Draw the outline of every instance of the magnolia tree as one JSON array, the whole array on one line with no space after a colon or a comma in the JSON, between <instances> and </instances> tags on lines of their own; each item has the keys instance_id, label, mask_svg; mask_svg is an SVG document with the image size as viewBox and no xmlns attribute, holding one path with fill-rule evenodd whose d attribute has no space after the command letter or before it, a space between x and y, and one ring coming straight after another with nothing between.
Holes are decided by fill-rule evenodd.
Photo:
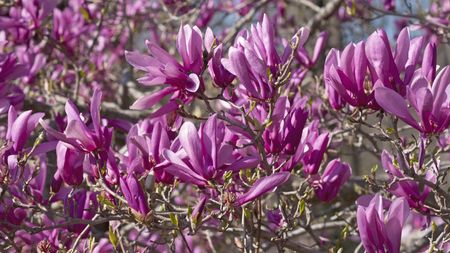
<instances>
[{"instance_id":1,"label":"magnolia tree","mask_svg":"<svg viewBox=\"0 0 450 253\"><path fill-rule=\"evenodd\" d=\"M450 68L445 57L450 31L450 4L449 0L433 1L306 0L298 1L265 0L255 1L34 0L0 1L0 252L357 252L380 253L418 252L450 252L450 195L448 181L450 141Z\"/></svg>"}]
</instances>

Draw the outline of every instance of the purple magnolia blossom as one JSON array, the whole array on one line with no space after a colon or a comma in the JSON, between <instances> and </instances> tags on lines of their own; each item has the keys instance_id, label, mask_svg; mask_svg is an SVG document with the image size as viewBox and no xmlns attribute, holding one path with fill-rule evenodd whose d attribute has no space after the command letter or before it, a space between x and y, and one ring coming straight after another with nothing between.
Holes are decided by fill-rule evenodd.
<instances>
[{"instance_id":1,"label":"purple magnolia blossom","mask_svg":"<svg viewBox=\"0 0 450 253\"><path fill-rule=\"evenodd\" d=\"M83 170L89 172L92 176L99 177L99 169L105 164L108 169L107 180L113 182L117 182L118 170L110 150L110 145L112 134L112 129L101 126L100 109L102 93L99 89L96 89L91 100L90 113L92 123L92 127L88 127L82 119L78 110L69 99L64 107L67 115L67 125L63 133L57 131L52 128L45 122L41 119L40 123L49 135L63 143L62 145L58 145L57 153L58 157L58 170L55 176L55 180L62 179L68 184L75 185L81 183ZM97 158L99 163L94 162ZM95 168L91 168L93 164Z\"/></svg>"},{"instance_id":2,"label":"purple magnolia blossom","mask_svg":"<svg viewBox=\"0 0 450 253\"><path fill-rule=\"evenodd\" d=\"M411 83L415 74L416 66L422 59L422 67L427 76L434 76L433 70L435 65L435 46L431 42L427 47L421 60L424 37L417 37L411 40L408 28L404 28L399 34L394 54L390 46L388 38L384 30L377 30L368 38L366 42L362 41L356 44L351 43L341 52L333 48L329 53L326 60L324 70L324 78L328 96L331 106L336 109L341 109L343 106L343 101L355 107L368 107L374 109L379 109L379 107L374 99L375 87L385 87L393 90L397 92L402 96L406 95L407 86ZM370 80L366 76L369 69L370 76Z\"/></svg>"},{"instance_id":3,"label":"purple magnolia blossom","mask_svg":"<svg viewBox=\"0 0 450 253\"><path fill-rule=\"evenodd\" d=\"M26 111L18 114L16 110L11 106L8 113L8 129L6 135L6 141L10 143L11 147L8 153L11 154L17 154L22 151L30 135L44 115L44 113L32 113L32 111Z\"/></svg>"},{"instance_id":4,"label":"purple magnolia blossom","mask_svg":"<svg viewBox=\"0 0 450 253\"><path fill-rule=\"evenodd\" d=\"M132 173L124 177L120 177L119 182L120 180L120 186L124 196L127 201L130 208L131 208L140 215L144 218L150 211L145 194L135 175Z\"/></svg>"},{"instance_id":5,"label":"purple magnolia blossom","mask_svg":"<svg viewBox=\"0 0 450 253\"><path fill-rule=\"evenodd\" d=\"M424 206L426 200L428 196L432 189L428 186L421 187L419 183L412 180L403 180L400 182L398 182L392 185L388 190L395 195L399 197L403 197L407 200L410 207L426 212L427 210ZM391 180L396 180L393 178L401 179L405 177L403 172L398 168L394 165L393 160L390 154L384 149L381 156L381 161L384 168L389 175ZM429 168L424 175L425 180L435 183L437 178L434 172Z\"/></svg>"},{"instance_id":6,"label":"purple magnolia blossom","mask_svg":"<svg viewBox=\"0 0 450 253\"><path fill-rule=\"evenodd\" d=\"M182 25L177 36L177 48L183 63L181 64L172 56L155 43L148 41L146 43L149 51L149 55L126 51L125 54L126 60L134 67L145 72L147 74L138 80L142 85L151 86L166 84L170 86L149 95L143 97L137 100L131 107L131 109L148 109L155 105L165 97L172 94L170 102L160 108L158 113L154 112L154 116L164 114L177 109L178 105L175 99L179 98L186 102L190 99L190 96L201 88L202 82L200 75L203 69L203 41L202 34L198 27L191 27L188 25Z\"/></svg>"},{"instance_id":7,"label":"purple magnolia blossom","mask_svg":"<svg viewBox=\"0 0 450 253\"><path fill-rule=\"evenodd\" d=\"M82 153L72 149L68 147L62 142L58 142L56 147L57 157L57 167L58 169L56 173L55 178L59 178L60 177L63 181L69 185L73 186L82 184L83 178L83 168L85 160L85 155Z\"/></svg>"},{"instance_id":8,"label":"purple magnolia blossom","mask_svg":"<svg viewBox=\"0 0 450 253\"><path fill-rule=\"evenodd\" d=\"M56 8L53 11L53 25L52 36L64 46L66 51L65 53L70 55L74 55L76 49L81 35L88 30L89 27L85 24L85 19L82 13L81 6L76 6L78 5L77 1L72 1L68 3L69 6L63 10Z\"/></svg>"},{"instance_id":9,"label":"purple magnolia blossom","mask_svg":"<svg viewBox=\"0 0 450 253\"><path fill-rule=\"evenodd\" d=\"M295 154L298 148L302 149L303 146L299 147L300 141L302 138L302 133L309 113L305 109L306 99L299 99L295 100L295 104L291 106L287 98L283 96L279 98L274 110L271 125L267 127L263 133L263 137L266 151L269 153L278 153L283 152L290 155Z\"/></svg>"},{"instance_id":10,"label":"purple magnolia blossom","mask_svg":"<svg viewBox=\"0 0 450 253\"><path fill-rule=\"evenodd\" d=\"M399 253L400 251L402 229L410 212L410 209L406 200L402 198L395 199L390 205L388 212L384 213L383 200L380 194L376 194L371 200L368 205L362 205L358 204L357 213L357 224L361 240L365 249L369 253Z\"/></svg>"},{"instance_id":11,"label":"purple magnolia blossom","mask_svg":"<svg viewBox=\"0 0 450 253\"><path fill-rule=\"evenodd\" d=\"M430 80L420 74L416 75L407 91L407 99L409 103L416 112L420 120L416 120L409 111L407 103L400 94L390 89L383 87L376 88L375 97L379 105L386 111L394 115L424 134L429 134L440 133L446 129L450 123L450 95L448 89L450 82L450 65L441 69L434 80ZM428 76L433 76L427 71Z\"/></svg>"},{"instance_id":12,"label":"purple magnolia blossom","mask_svg":"<svg viewBox=\"0 0 450 253\"><path fill-rule=\"evenodd\" d=\"M211 58L208 64L208 70L210 75L213 80L215 85L222 88L229 86L234 79L234 75L233 75L227 70L226 70L221 61L223 54L223 45L219 44L213 48L213 45L218 43L218 40L214 36L211 29L207 28L205 35L205 46L208 53L212 54Z\"/></svg>"},{"instance_id":13,"label":"purple magnolia blossom","mask_svg":"<svg viewBox=\"0 0 450 253\"><path fill-rule=\"evenodd\" d=\"M47 164L45 160L45 154L40 154L42 155L36 156L42 159L38 165L34 165L28 164L20 167L18 157L17 155L12 155L8 156L8 167L9 185L8 191L17 199L25 203L31 203L48 204L48 199L46 193L46 179L48 170L47 169ZM0 175L5 172L1 171ZM32 195L32 199L28 198ZM27 185L25 180L28 181Z\"/></svg>"},{"instance_id":14,"label":"purple magnolia blossom","mask_svg":"<svg viewBox=\"0 0 450 253\"><path fill-rule=\"evenodd\" d=\"M317 62L325 46L325 43L328 38L328 33L326 32L321 32L318 36L313 51L312 56L310 56L307 50L303 47L299 47L297 51L297 54L295 55L300 63L301 64L307 68L312 68Z\"/></svg>"},{"instance_id":15,"label":"purple magnolia blossom","mask_svg":"<svg viewBox=\"0 0 450 253\"><path fill-rule=\"evenodd\" d=\"M325 133L319 134L319 131L317 127L318 122L314 121L309 127L310 128L305 128L304 133L309 150L307 151L302 159L303 169L304 173L311 175L317 174L323 159L325 153L328 147L329 139L329 134Z\"/></svg>"},{"instance_id":16,"label":"purple magnolia blossom","mask_svg":"<svg viewBox=\"0 0 450 253\"><path fill-rule=\"evenodd\" d=\"M263 177L257 180L248 191L241 195L237 197L235 204L241 206L245 204L254 200L267 192L272 191L277 187L284 183L288 180L290 176L290 172L279 172L269 176Z\"/></svg>"},{"instance_id":17,"label":"purple magnolia blossom","mask_svg":"<svg viewBox=\"0 0 450 253\"><path fill-rule=\"evenodd\" d=\"M345 104L345 102L341 97L339 94L339 91L334 88L333 82L331 78L330 69L333 66L339 66L340 56L340 52L337 50L333 48L334 49L331 49L327 56L325 60L324 69L323 76L324 74L324 79L325 87L328 98L328 100L332 108L336 110L339 110L343 108Z\"/></svg>"},{"instance_id":18,"label":"purple magnolia blossom","mask_svg":"<svg viewBox=\"0 0 450 253\"><path fill-rule=\"evenodd\" d=\"M83 190L79 190L74 193L71 197L69 195L65 198L64 203L65 212L69 217L73 218L84 219L88 220L93 218L97 212L98 203L97 200L96 193ZM77 233L81 233L87 225L85 224L74 224L67 227L69 231ZM84 238L89 234L85 233Z\"/></svg>"},{"instance_id":19,"label":"purple magnolia blossom","mask_svg":"<svg viewBox=\"0 0 450 253\"><path fill-rule=\"evenodd\" d=\"M279 209L274 209L276 210L268 210L266 213L267 221L268 219L270 229L274 231L277 231L284 226L285 222L285 221L281 212Z\"/></svg>"},{"instance_id":20,"label":"purple magnolia blossom","mask_svg":"<svg viewBox=\"0 0 450 253\"><path fill-rule=\"evenodd\" d=\"M18 43L24 43L32 37L33 31L39 28L44 20L51 12L57 5L58 1L48 0L22 0L19 4L14 6L9 9L9 17L3 16L0 17L0 28L7 31L13 35L14 40Z\"/></svg>"},{"instance_id":21,"label":"purple magnolia blossom","mask_svg":"<svg viewBox=\"0 0 450 253\"><path fill-rule=\"evenodd\" d=\"M0 231L4 231L6 232L10 230L12 226L8 226L7 224L8 223L15 225L20 225L25 219L28 215L26 209L19 207L15 207L11 198L5 198L0 204L0 221L5 222L6 224L1 227L0 226Z\"/></svg>"},{"instance_id":22,"label":"purple magnolia blossom","mask_svg":"<svg viewBox=\"0 0 450 253\"><path fill-rule=\"evenodd\" d=\"M327 166L321 176L313 176L310 182L313 186L317 197L321 200L327 202L332 201L337 195L342 186L347 182L350 177L352 173L351 168L346 162L342 162L338 159L333 159Z\"/></svg>"},{"instance_id":23,"label":"purple magnolia blossom","mask_svg":"<svg viewBox=\"0 0 450 253\"><path fill-rule=\"evenodd\" d=\"M291 75L291 78L287 89L293 91L291 90L295 90L297 85L301 84L304 79L317 62L326 44L326 41L328 37L328 32L321 32L318 36L311 56L304 47L300 46L294 55L298 61L303 67L293 71ZM301 35L305 37L309 36L309 30L305 29L304 28Z\"/></svg>"},{"instance_id":24,"label":"purple magnolia blossom","mask_svg":"<svg viewBox=\"0 0 450 253\"><path fill-rule=\"evenodd\" d=\"M249 157L242 157L236 158L233 154L233 147L226 143L225 134L225 126L223 122L218 120L216 115L213 115L201 126L198 132L193 123L189 122L185 122L182 126L180 130L178 139L181 146L181 149L175 153L171 150L167 149L163 151L163 155L171 164L164 170L183 181L201 186L207 185L209 180L214 179L220 179L224 172L228 170L232 170L236 167L240 169L255 167L259 161Z\"/></svg>"},{"instance_id":25,"label":"purple magnolia blossom","mask_svg":"<svg viewBox=\"0 0 450 253\"><path fill-rule=\"evenodd\" d=\"M274 82L279 75L279 65L284 63L287 59L288 53L284 53L283 57L279 56L276 50L274 42L274 31L273 26L266 15L264 14L262 21L253 26L243 35L237 38L234 46L230 47L228 54L228 59L223 59L222 62L226 69L237 77L244 88L246 95L254 99L265 100L272 98L274 94ZM307 38L308 32L305 32L306 28L299 31L300 37L299 47L302 47ZM288 44L284 52L289 52L291 49Z\"/></svg>"},{"instance_id":26,"label":"purple magnolia blossom","mask_svg":"<svg viewBox=\"0 0 450 253\"><path fill-rule=\"evenodd\" d=\"M376 104L373 103L373 92L372 88L368 87L365 79L368 66L368 62L365 51L365 42L363 41L356 44L352 43L346 46L342 53L337 50L332 49L327 56L324 74L326 86L331 86L327 88L330 100L333 107L338 108L342 107L341 103L337 101L333 92L334 90L338 93L342 100L351 105L357 107L365 107L376 108Z\"/></svg>"},{"instance_id":27,"label":"purple magnolia blossom","mask_svg":"<svg viewBox=\"0 0 450 253\"><path fill-rule=\"evenodd\" d=\"M10 81L26 75L27 71L26 66L22 64L18 64L16 58L11 54L0 54L0 114L6 113L11 105L16 107L22 103L24 95L22 91L19 87L11 85ZM0 45L7 43L3 41L0 41Z\"/></svg>"},{"instance_id":28,"label":"purple magnolia blossom","mask_svg":"<svg viewBox=\"0 0 450 253\"><path fill-rule=\"evenodd\" d=\"M421 53L423 46L424 37L417 37L411 40L408 28L404 28L398 35L395 53L392 52L386 32L380 29L374 32L367 40L365 47L365 52L368 61L372 84L386 87L396 91L403 96L406 94L406 87L411 81L416 68L416 64L420 62ZM401 75L403 72L403 79Z\"/></svg>"},{"instance_id":29,"label":"purple magnolia blossom","mask_svg":"<svg viewBox=\"0 0 450 253\"><path fill-rule=\"evenodd\" d=\"M41 232L37 233L31 233L25 230L20 230L16 232L15 239L15 244L20 247L22 251L30 252L38 250L41 252L57 253L60 249L60 246L65 247L69 246L66 241L65 243L64 236L67 236L67 230L59 228L57 229L53 229L45 230ZM43 225L48 226L54 225L54 223L49 220L47 216L43 220ZM35 225L28 223L27 225L31 227L35 227Z\"/></svg>"},{"instance_id":30,"label":"purple magnolia blossom","mask_svg":"<svg viewBox=\"0 0 450 253\"><path fill-rule=\"evenodd\" d=\"M164 170L165 165L160 165L165 161L162 155L163 149L169 149L172 141L168 134L170 134L166 128L167 122L165 121L159 120L151 122L148 120L144 120L131 128L127 137L128 156L127 157L126 169L128 173L134 172L139 173L144 173L142 172L153 170L154 172L156 182L163 182L169 184L173 182L173 176Z\"/></svg>"}]
</instances>

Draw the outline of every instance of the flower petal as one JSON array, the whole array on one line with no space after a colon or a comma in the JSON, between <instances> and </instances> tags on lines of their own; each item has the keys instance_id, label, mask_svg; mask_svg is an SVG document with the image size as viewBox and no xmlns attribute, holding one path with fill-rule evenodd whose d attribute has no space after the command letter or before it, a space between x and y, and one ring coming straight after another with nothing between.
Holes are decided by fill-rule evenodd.
<instances>
[{"instance_id":1,"label":"flower petal","mask_svg":"<svg viewBox=\"0 0 450 253\"><path fill-rule=\"evenodd\" d=\"M393 114L401 119L408 124L420 131L421 129L416 121L409 112L407 105L403 97L396 92L391 89L384 87L379 87L375 89L375 98L377 102L385 111Z\"/></svg>"}]
</instances>

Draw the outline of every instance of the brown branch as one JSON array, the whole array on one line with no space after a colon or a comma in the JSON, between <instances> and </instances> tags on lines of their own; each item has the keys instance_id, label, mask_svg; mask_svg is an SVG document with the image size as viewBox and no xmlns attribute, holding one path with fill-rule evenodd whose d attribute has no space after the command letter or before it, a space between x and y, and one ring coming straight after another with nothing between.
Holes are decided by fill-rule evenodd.
<instances>
[{"instance_id":1,"label":"brown branch","mask_svg":"<svg viewBox=\"0 0 450 253\"><path fill-rule=\"evenodd\" d=\"M312 19L310 19L306 26L310 29L311 33L311 34L317 29L319 25L322 21L326 20L336 12L343 1L344 0L331 0L323 7L321 9Z\"/></svg>"},{"instance_id":2,"label":"brown branch","mask_svg":"<svg viewBox=\"0 0 450 253\"><path fill-rule=\"evenodd\" d=\"M247 14L237 21L235 25L231 27L223 41L223 44L229 46L229 43L233 41L239 32L245 24L251 21L256 12L268 3L271 1L269 0L265 0L258 2Z\"/></svg>"},{"instance_id":3,"label":"brown branch","mask_svg":"<svg viewBox=\"0 0 450 253\"><path fill-rule=\"evenodd\" d=\"M145 118L152 113L149 111L139 111L124 109L120 108L117 104L110 102L102 102L101 107L101 113L102 117L113 119L120 119L129 121L134 123L141 119ZM66 102L67 98L59 95L55 95L52 97L55 101L57 103L53 105L43 102L36 100L38 99L29 98L25 99L24 104L24 110L32 110L36 112L45 112L49 117L51 112L54 112L59 106L63 106ZM89 106L83 102L77 101L77 107L82 111L89 111Z\"/></svg>"}]
</instances>

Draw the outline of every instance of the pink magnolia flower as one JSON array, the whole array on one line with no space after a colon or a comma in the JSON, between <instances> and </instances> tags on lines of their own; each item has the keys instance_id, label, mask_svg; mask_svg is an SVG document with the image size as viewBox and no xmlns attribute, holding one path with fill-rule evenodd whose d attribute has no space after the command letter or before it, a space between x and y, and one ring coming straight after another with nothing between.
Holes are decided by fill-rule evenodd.
<instances>
[{"instance_id":1,"label":"pink magnolia flower","mask_svg":"<svg viewBox=\"0 0 450 253\"><path fill-rule=\"evenodd\" d=\"M201 126L198 132L193 123L185 121L180 130L178 139L180 144L180 149L175 153L171 150L167 149L163 151L163 155L170 165L164 170L183 181L201 186L207 185L209 180L214 179L220 180L224 172L230 170L256 167L259 162L252 157L236 157L233 153L233 147L226 142L225 135L225 126L223 122L218 120L216 115L213 115Z\"/></svg>"},{"instance_id":2,"label":"pink magnolia flower","mask_svg":"<svg viewBox=\"0 0 450 253\"><path fill-rule=\"evenodd\" d=\"M400 251L402 229L410 212L410 209L406 200L402 198L395 199L390 206L388 212L384 214L383 200L380 194L376 194L370 201L368 205L358 204L357 213L357 224L361 240L365 249L369 253L399 253Z\"/></svg>"},{"instance_id":3,"label":"pink magnolia flower","mask_svg":"<svg viewBox=\"0 0 450 253\"><path fill-rule=\"evenodd\" d=\"M118 173L118 169L110 149L110 145L112 134L112 129L101 126L100 109L102 93L99 89L96 89L91 100L90 113L92 123L92 127L88 127L80 116L79 112L75 105L69 100L66 102L65 109L67 116L67 125L63 133L59 132L52 128L44 121L40 119L40 123L49 135L63 143L57 146L58 164L58 170L55 176L55 180L63 179L67 184L76 185L81 184L83 171L90 172L91 175L98 177L100 168L106 166L108 170L107 179L113 183L117 182Z\"/></svg>"},{"instance_id":4,"label":"pink magnolia flower","mask_svg":"<svg viewBox=\"0 0 450 253\"><path fill-rule=\"evenodd\" d=\"M22 103L24 96L22 91L19 87L11 85L10 81L26 75L27 71L26 66L22 64L18 64L16 57L12 54L0 54L0 114L6 113L11 105L17 107ZM0 40L0 44L6 44L6 42Z\"/></svg>"},{"instance_id":5,"label":"pink magnolia flower","mask_svg":"<svg viewBox=\"0 0 450 253\"><path fill-rule=\"evenodd\" d=\"M126 60L134 67L139 70L146 72L146 75L137 80L142 84L146 86L151 86L167 84L170 86L149 95L143 97L137 100L130 108L140 110L150 108L159 102L168 95L172 95L170 101L153 114L153 116L165 114L178 108L177 98L185 102L189 101L192 97L192 94L198 91L201 87L201 73L203 70L203 39L202 34L198 27L191 27L188 25L182 25L177 36L177 48L182 60L182 65L176 59L155 43L148 41L146 43L150 55L146 55L136 52L125 51Z\"/></svg>"},{"instance_id":6,"label":"pink magnolia flower","mask_svg":"<svg viewBox=\"0 0 450 253\"><path fill-rule=\"evenodd\" d=\"M351 167L346 163L341 162L339 159L333 159L327 166L321 176L317 175L317 174L310 179L310 182L314 188L317 197L321 200L327 202L332 201L337 195L342 186L346 183L352 174Z\"/></svg>"},{"instance_id":7,"label":"pink magnolia flower","mask_svg":"<svg viewBox=\"0 0 450 253\"><path fill-rule=\"evenodd\" d=\"M147 201L145 194L135 175L132 173L124 177L120 177L119 182L120 180L120 186L123 194L130 208L144 217L148 214L150 210Z\"/></svg>"},{"instance_id":8,"label":"pink magnolia flower","mask_svg":"<svg viewBox=\"0 0 450 253\"><path fill-rule=\"evenodd\" d=\"M258 23L245 33L237 38L234 46L230 47L228 54L228 59L222 59L222 62L226 69L237 77L242 85L247 96L259 100L264 100L272 98L274 91L274 82L280 74L279 71L279 66L285 63L291 50L290 44L286 46L284 54L280 57L275 47L274 36L275 36L273 26L266 15L264 15L261 23ZM302 47L306 40L309 32L304 27L299 31L300 37L299 47Z\"/></svg>"},{"instance_id":9,"label":"pink magnolia flower","mask_svg":"<svg viewBox=\"0 0 450 253\"><path fill-rule=\"evenodd\" d=\"M385 111L394 115L424 134L429 134L440 133L446 129L450 123L450 96L448 87L450 83L450 65L441 69L434 80L430 80L420 74L416 75L407 91L407 100L418 116L419 120L416 120L411 114L404 98L398 93L391 89L384 87L380 87L376 88L375 97L376 101ZM427 76L433 76L429 71Z\"/></svg>"}]
</instances>

